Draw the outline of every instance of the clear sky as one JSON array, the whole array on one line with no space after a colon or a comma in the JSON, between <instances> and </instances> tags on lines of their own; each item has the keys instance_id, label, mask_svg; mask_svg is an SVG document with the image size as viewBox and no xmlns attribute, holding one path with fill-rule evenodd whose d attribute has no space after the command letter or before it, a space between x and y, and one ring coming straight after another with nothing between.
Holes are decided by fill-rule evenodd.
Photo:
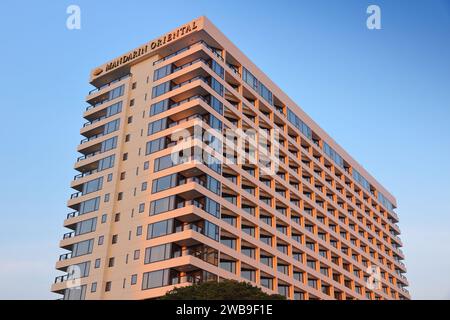
<instances>
[{"instance_id":1,"label":"clear sky","mask_svg":"<svg viewBox=\"0 0 450 320\"><path fill-rule=\"evenodd\" d=\"M412 296L416 298L450 299L450 1L440 0L413 1L409 0L283 1L145 1L17 1L3 2L0 14L0 64L4 74L0 78L1 132L0 237L0 298L56 298L48 291L57 273L53 266L59 254L58 243L65 231L61 225L68 211L65 205L71 191L69 184L75 172L72 168L77 155L75 149L80 139L78 132L83 122L84 99L91 88L87 81L90 69L201 15L206 15L255 63L382 184L396 196ZM380 5L382 30L367 30L366 25L366 8L371 4ZM81 30L67 30L66 25L66 9L71 3L81 7Z\"/></svg>"}]
</instances>

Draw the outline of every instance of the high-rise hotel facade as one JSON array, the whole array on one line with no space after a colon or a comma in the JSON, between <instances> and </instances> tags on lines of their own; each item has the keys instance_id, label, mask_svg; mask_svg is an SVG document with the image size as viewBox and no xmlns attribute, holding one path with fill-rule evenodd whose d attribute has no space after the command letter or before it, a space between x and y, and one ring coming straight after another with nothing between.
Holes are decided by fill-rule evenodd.
<instances>
[{"instance_id":1,"label":"high-rise hotel facade","mask_svg":"<svg viewBox=\"0 0 450 320\"><path fill-rule=\"evenodd\" d=\"M80 132L83 137L77 149L81 154L74 165L78 173L70 184L75 191L68 201L69 213L64 221L65 233L59 245L65 250L55 267L64 273L56 278L51 290L65 299L145 299L158 297L177 286L228 279L251 282L269 293L279 293L291 299L409 299L397 216L395 212L396 200L291 100L205 17L200 17L179 28L93 70L89 81L96 88L87 95L88 106L82 116L87 120Z\"/></svg>"}]
</instances>

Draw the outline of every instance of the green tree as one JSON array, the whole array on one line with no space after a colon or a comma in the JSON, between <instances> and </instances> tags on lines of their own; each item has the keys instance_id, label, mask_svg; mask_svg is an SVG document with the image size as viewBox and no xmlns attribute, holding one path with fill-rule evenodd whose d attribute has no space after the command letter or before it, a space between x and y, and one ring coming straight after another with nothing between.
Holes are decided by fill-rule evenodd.
<instances>
[{"instance_id":1,"label":"green tree","mask_svg":"<svg viewBox=\"0 0 450 320\"><path fill-rule=\"evenodd\" d=\"M265 293L259 288L247 282L240 282L233 280L225 280L218 282L206 282L199 284L195 284L190 286L175 288L159 299L166 300L285 300L284 296L277 294L270 295Z\"/></svg>"}]
</instances>

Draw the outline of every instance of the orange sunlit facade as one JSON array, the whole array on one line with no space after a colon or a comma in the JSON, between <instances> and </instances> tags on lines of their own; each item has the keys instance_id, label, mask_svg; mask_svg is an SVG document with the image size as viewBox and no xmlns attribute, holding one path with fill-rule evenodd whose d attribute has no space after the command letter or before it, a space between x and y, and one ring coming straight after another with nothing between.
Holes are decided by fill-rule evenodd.
<instances>
[{"instance_id":1,"label":"orange sunlit facade","mask_svg":"<svg viewBox=\"0 0 450 320\"><path fill-rule=\"evenodd\" d=\"M278 293L294 299L410 299L396 212L396 200L291 100L205 17L200 17L93 70L89 81L95 87L86 98L88 105L82 116L87 120L80 132L83 137L77 149L81 155L74 164L78 173L70 184L75 191L67 202L71 211L63 222L68 231L59 244L65 251L56 263L56 268L65 273L55 279L51 290L65 299L146 299L158 297L177 286L228 279L251 282L269 293ZM245 133L248 140L233 135ZM230 143L238 147L227 148Z\"/></svg>"}]
</instances>

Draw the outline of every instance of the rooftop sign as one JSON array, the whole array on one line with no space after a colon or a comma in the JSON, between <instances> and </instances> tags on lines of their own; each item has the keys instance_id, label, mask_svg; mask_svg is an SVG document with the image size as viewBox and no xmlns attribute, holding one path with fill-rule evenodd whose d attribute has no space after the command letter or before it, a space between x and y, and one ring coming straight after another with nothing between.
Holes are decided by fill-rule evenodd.
<instances>
[{"instance_id":1,"label":"rooftop sign","mask_svg":"<svg viewBox=\"0 0 450 320\"><path fill-rule=\"evenodd\" d=\"M151 53L157 49L177 40L193 32L198 31L201 27L204 18L199 18L188 23L154 40L149 42L130 52L93 70L91 74L91 80L96 77L102 74L106 73L135 60L140 57L144 56Z\"/></svg>"}]
</instances>

